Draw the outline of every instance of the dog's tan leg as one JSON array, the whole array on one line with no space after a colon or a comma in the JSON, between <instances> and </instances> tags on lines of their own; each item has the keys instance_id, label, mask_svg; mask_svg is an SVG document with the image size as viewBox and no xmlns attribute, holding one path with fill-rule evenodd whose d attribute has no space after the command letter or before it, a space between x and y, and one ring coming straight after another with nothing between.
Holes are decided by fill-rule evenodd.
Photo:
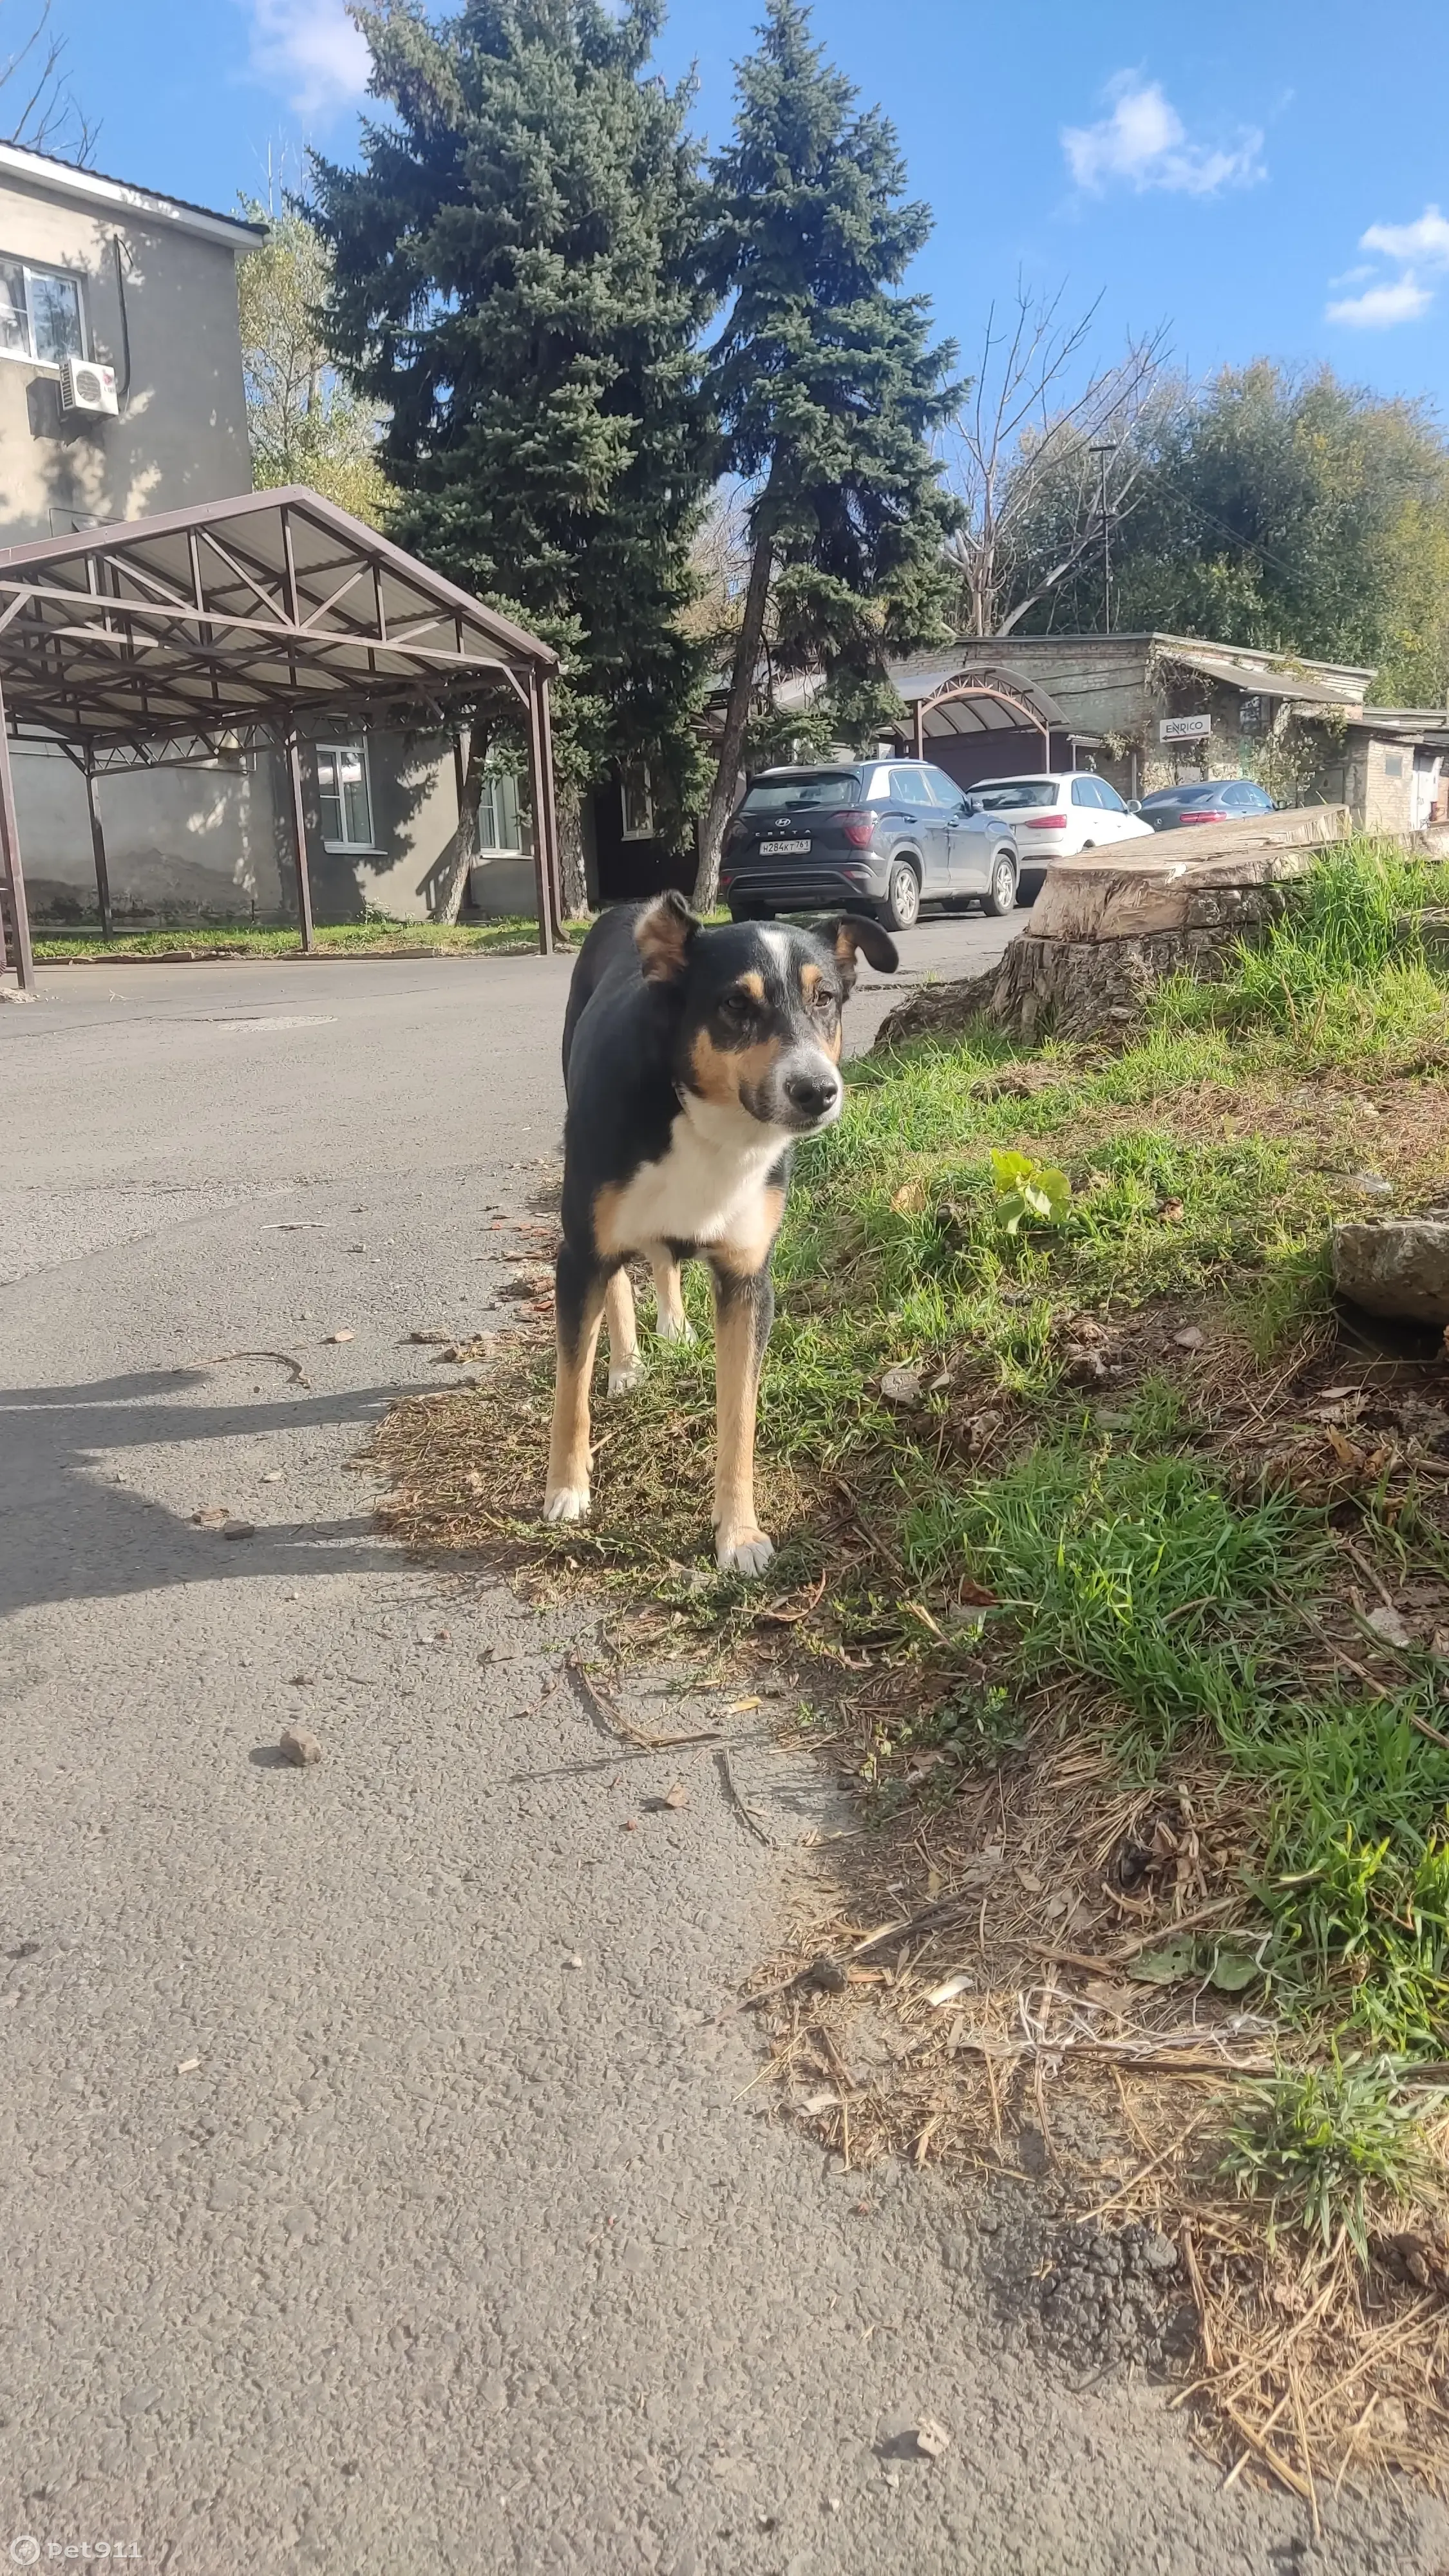
<instances>
[{"instance_id":1,"label":"dog's tan leg","mask_svg":"<svg viewBox=\"0 0 1449 2576\"><path fill-rule=\"evenodd\" d=\"M774 1552L772 1540L758 1527L754 1497L754 1453L759 1376L773 1313L773 1295L767 1269L741 1278L720 1264L715 1265L716 1310L717 1451L714 1517L717 1563L722 1570L753 1576L763 1573Z\"/></svg>"},{"instance_id":2,"label":"dog's tan leg","mask_svg":"<svg viewBox=\"0 0 1449 2576\"><path fill-rule=\"evenodd\" d=\"M655 1248L650 1257L657 1305L656 1330L660 1338L673 1341L692 1342L696 1335L684 1312L680 1266L668 1248L662 1245Z\"/></svg>"},{"instance_id":3,"label":"dog's tan leg","mask_svg":"<svg viewBox=\"0 0 1449 2576\"><path fill-rule=\"evenodd\" d=\"M602 1275L564 1246L559 1255L556 1278L557 1348L556 1381L544 1517L552 1521L571 1522L585 1517L589 1508L590 1432L590 1383L607 1290Z\"/></svg>"},{"instance_id":4,"label":"dog's tan leg","mask_svg":"<svg viewBox=\"0 0 1449 2576\"><path fill-rule=\"evenodd\" d=\"M627 1269L621 1268L612 1274L606 1291L605 1310L609 1362L608 1393L612 1397L631 1391L641 1383L645 1373L638 1349L633 1287Z\"/></svg>"}]
</instances>

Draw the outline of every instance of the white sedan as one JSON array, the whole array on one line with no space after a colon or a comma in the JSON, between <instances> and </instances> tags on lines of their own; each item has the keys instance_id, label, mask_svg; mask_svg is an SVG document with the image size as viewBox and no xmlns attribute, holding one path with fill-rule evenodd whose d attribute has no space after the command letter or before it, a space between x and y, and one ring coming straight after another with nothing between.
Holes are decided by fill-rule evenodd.
<instances>
[{"instance_id":1,"label":"white sedan","mask_svg":"<svg viewBox=\"0 0 1449 2576\"><path fill-rule=\"evenodd\" d=\"M1114 787L1091 771L1060 774L1037 774L978 782L967 791L972 805L979 810L1008 816L1020 856L1020 899L1031 902L1040 890L1047 865L1053 860L1117 842L1153 836L1152 827L1129 810Z\"/></svg>"}]
</instances>

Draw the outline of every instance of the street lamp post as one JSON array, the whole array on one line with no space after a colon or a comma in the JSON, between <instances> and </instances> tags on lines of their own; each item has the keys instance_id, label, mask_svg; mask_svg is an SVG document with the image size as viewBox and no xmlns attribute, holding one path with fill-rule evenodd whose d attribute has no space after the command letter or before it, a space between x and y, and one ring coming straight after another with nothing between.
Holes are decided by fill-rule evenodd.
<instances>
[{"instance_id":1,"label":"street lamp post","mask_svg":"<svg viewBox=\"0 0 1449 2576\"><path fill-rule=\"evenodd\" d=\"M1120 442L1106 441L1092 444L1088 452L1100 461L1099 502L1101 518L1103 581L1103 616L1104 632L1110 634L1112 627L1110 527L1108 505L1108 475L1110 458L1117 453Z\"/></svg>"}]
</instances>

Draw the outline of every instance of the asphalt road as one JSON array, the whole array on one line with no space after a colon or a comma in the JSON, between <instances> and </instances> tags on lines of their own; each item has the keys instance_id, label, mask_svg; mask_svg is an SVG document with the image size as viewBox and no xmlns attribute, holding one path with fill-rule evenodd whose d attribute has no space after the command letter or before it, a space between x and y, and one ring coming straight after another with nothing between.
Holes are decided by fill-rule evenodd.
<instances>
[{"instance_id":1,"label":"asphalt road","mask_svg":"<svg viewBox=\"0 0 1449 2576\"><path fill-rule=\"evenodd\" d=\"M581 2568L717 2576L1099 2576L1429 2575L1449 2560L1447 2518L1406 2489L1327 2505L1321 2546L1290 2500L1220 2487L1157 2391L1048 2380L985 2295L972 2195L913 2173L847 2174L767 2118L747 2030L709 2022L765 1948L832 1793L741 1728L736 1758L779 1848L743 1831L706 1753L558 1775L608 1749L566 1684L539 1702L576 1625L524 1609L505 1589L440 1587L373 1533L368 1482L347 1464L397 1388L438 1379L410 1329L487 1323L497 1271L490 1212L523 1210L557 1144L563 963L467 960L43 972L39 1005L0 1011L0 1700L7 1736L0 1916L0 2543L132 2545L137 2563L189 2571L325 2568L346 2576ZM951 923L913 935L912 970L976 962L1008 927ZM928 2411L953 2435L939 2464L891 2456L894 2431ZM269 1749L298 1715L324 1743L320 1768L281 1769ZM655 1674L642 1702L673 1724L699 1704ZM225 1505L257 1531L232 1543L190 1516ZM688 1809L645 1808L682 1770ZM858 1039L889 998L869 991L853 1005Z\"/></svg>"}]
</instances>

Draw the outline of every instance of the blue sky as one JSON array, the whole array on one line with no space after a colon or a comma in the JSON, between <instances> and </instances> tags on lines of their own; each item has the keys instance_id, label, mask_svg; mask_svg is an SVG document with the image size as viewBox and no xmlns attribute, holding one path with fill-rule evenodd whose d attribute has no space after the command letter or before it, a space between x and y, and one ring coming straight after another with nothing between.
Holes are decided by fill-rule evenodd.
<instances>
[{"instance_id":1,"label":"blue sky","mask_svg":"<svg viewBox=\"0 0 1449 2576\"><path fill-rule=\"evenodd\" d=\"M917 273L969 367L992 297L1011 293L1018 275L1082 308L1100 291L1099 354L1111 357L1127 333L1166 324L1176 357L1197 372L1266 352L1296 363L1322 361L1385 391L1427 396L1449 420L1449 206L1449 152L1440 104L1449 67L1449 16L1440 0L1383 0L1375 13L1347 0L1218 0L1211 9L1165 8L1160 0L1053 0L1002 8L998 0L817 0L816 26L837 62L896 122L914 191L934 205L937 229ZM355 140L366 53L339 0L56 0L55 20L69 38L74 86L102 126L96 158L103 170L222 207L264 188L268 161L310 139L346 159ZM729 125L732 62L750 43L752 0L676 0L660 63L672 75L698 64L700 127L717 139Z\"/></svg>"}]
</instances>

